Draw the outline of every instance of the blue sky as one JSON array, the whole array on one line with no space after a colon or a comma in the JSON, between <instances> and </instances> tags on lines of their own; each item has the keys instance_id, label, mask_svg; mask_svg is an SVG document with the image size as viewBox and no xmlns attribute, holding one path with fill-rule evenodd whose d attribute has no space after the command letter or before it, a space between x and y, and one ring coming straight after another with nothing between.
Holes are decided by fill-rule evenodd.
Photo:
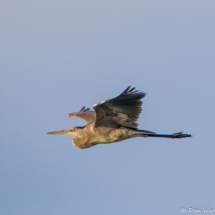
<instances>
[{"instance_id":1,"label":"blue sky","mask_svg":"<svg viewBox=\"0 0 215 215\"><path fill-rule=\"evenodd\" d=\"M214 170L215 166L214 155L215 147L214 126L215 116L214 112L215 48L214 40L215 36L215 4L214 0L138 1L111 1L67 1L45 0L41 1L9 0L0 3L0 97L1 101L0 124L1 133L0 156L0 203L0 214L12 215L81 214L108 215L121 214L125 215L160 214L181 214L180 208L201 208L206 207L215 208ZM152 138L137 138L107 145L100 145L84 150L73 148L70 136L52 136L45 134L50 131L65 129L75 126L82 126L86 122L75 118L67 118L68 113L79 111L82 106L90 107L94 104L118 95L129 85L148 94L143 100L142 112L139 119L139 128L160 133L169 134L182 131L193 135L193 137L179 140Z\"/></svg>"}]
</instances>

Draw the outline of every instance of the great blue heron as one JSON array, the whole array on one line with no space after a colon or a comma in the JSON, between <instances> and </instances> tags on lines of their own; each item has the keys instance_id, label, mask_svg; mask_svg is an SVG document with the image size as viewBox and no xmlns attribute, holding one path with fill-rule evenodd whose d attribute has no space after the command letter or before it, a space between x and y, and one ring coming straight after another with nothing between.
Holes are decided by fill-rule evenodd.
<instances>
[{"instance_id":1,"label":"great blue heron","mask_svg":"<svg viewBox=\"0 0 215 215\"><path fill-rule=\"evenodd\" d=\"M145 93L140 92L134 88L130 89L130 85L125 91L115 98L103 101L97 104L93 105L95 112L90 110L89 108L85 109L85 105L79 112L73 113L68 114L68 117L77 117L82 119L86 121L88 125L81 127L75 127L65 130L50 132L46 134L55 134L72 135L76 136L71 139L74 146L81 149L87 148L93 146L97 144L106 143L111 143L116 142L135 137L154 137L175 138L179 138L192 137L188 134L183 134L182 132L171 134L173 135L157 134L150 131L136 129L138 124L136 122L142 110L141 107L142 103L140 100L145 97Z\"/></svg>"}]
</instances>

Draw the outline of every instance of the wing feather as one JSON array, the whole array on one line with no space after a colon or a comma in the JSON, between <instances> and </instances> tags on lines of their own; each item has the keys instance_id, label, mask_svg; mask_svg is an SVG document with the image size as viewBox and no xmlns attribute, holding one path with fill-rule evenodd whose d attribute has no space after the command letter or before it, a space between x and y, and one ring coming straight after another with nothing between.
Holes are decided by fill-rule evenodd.
<instances>
[{"instance_id":1,"label":"wing feather","mask_svg":"<svg viewBox=\"0 0 215 215\"><path fill-rule=\"evenodd\" d=\"M136 122L142 110L141 108L142 102L143 101L140 101L146 94L138 91L137 89L135 92L135 88L130 88L130 86L125 90L118 96L112 99L106 100L93 106L95 110L96 114L95 127L116 127L121 125L124 126L133 128L137 128L137 124Z\"/></svg>"},{"instance_id":2,"label":"wing feather","mask_svg":"<svg viewBox=\"0 0 215 215\"><path fill-rule=\"evenodd\" d=\"M71 113L66 116L71 117L75 117L80 118L84 120L88 123L96 121L95 120L96 116L94 111L90 111L90 108L85 109L85 106L83 106L80 111L80 112Z\"/></svg>"}]
</instances>

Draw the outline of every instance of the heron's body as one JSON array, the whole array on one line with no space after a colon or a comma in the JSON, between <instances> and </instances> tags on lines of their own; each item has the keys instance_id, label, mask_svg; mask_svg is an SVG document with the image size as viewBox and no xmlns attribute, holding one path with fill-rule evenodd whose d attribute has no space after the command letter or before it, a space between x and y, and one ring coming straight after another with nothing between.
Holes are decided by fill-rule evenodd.
<instances>
[{"instance_id":1,"label":"heron's body","mask_svg":"<svg viewBox=\"0 0 215 215\"><path fill-rule=\"evenodd\" d=\"M94 128L94 123L90 123L81 129L80 134L77 135L71 139L74 146L81 149L90 147L91 146L101 143L111 143L120 141L134 137L140 136L144 136L146 134L141 134L141 131L128 128L124 127L116 128L106 127L102 127Z\"/></svg>"},{"instance_id":2,"label":"heron's body","mask_svg":"<svg viewBox=\"0 0 215 215\"><path fill-rule=\"evenodd\" d=\"M134 91L135 88L130 89L130 87L117 97L109 100L104 101L93 106L95 112L90 111L84 107L82 108L80 112L72 113L67 116L72 116L81 118L88 122L86 126L82 127L74 127L70 129L60 131L52 132L47 133L50 134L55 134L76 135L71 139L74 146L81 149L88 148L97 144L103 143L111 143L116 142L135 137L155 137L178 138L191 137L191 135L185 134L181 132L170 135L157 134L153 132L142 130L137 129L137 125L136 122L139 116L141 109L142 102L140 101L146 94L138 91Z\"/></svg>"},{"instance_id":3,"label":"heron's body","mask_svg":"<svg viewBox=\"0 0 215 215\"><path fill-rule=\"evenodd\" d=\"M130 129L122 128L115 128L117 129L111 128L101 128L103 127L94 128L94 124L93 122L88 124L82 129L81 128L80 134L79 134L72 138L72 142L75 147L80 148L87 148L91 146L95 145L99 143L109 143L123 140L124 138L125 140L125 134L129 132L127 131Z\"/></svg>"}]
</instances>

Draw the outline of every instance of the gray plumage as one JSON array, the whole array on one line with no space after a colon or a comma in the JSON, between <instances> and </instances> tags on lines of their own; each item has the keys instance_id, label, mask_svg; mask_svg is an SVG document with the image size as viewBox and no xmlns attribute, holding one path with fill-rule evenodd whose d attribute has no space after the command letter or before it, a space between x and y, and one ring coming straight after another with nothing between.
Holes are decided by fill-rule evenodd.
<instances>
[{"instance_id":1,"label":"gray plumage","mask_svg":"<svg viewBox=\"0 0 215 215\"><path fill-rule=\"evenodd\" d=\"M69 117L71 117L71 116L80 118L86 121L87 123L94 122L96 118L96 116L95 112L91 111L90 112L90 108L85 109L85 106L83 106L81 110L79 111L81 112L77 112L66 115Z\"/></svg>"},{"instance_id":2,"label":"gray plumage","mask_svg":"<svg viewBox=\"0 0 215 215\"><path fill-rule=\"evenodd\" d=\"M68 114L68 117L77 117L82 119L86 121L87 125L83 127L74 127L70 129L60 131L50 132L47 134L53 134L76 135L71 139L74 146L81 149L86 148L102 143L109 143L116 142L135 137L155 137L176 138L180 138L191 137L191 135L185 134L181 132L170 135L157 134L153 132L142 130L137 129L137 121L142 110L141 107L142 103L141 99L145 97L145 93L140 92L134 88L130 89L130 86L118 96L114 98L101 102L92 106L95 111L90 111L90 108L85 109L85 105L79 112Z\"/></svg>"}]
</instances>

